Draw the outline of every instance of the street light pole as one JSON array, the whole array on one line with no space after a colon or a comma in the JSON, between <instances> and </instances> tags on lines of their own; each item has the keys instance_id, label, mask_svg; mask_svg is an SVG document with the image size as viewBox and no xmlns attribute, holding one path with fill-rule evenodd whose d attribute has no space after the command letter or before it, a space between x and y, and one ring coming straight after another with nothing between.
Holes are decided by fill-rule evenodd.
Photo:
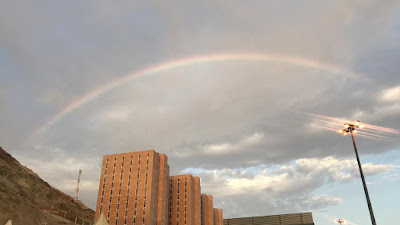
<instances>
[{"instance_id":1,"label":"street light pole","mask_svg":"<svg viewBox=\"0 0 400 225\"><path fill-rule=\"evenodd\" d=\"M371 219L372 225L376 225L376 223L375 219L371 202L369 196L362 168L357 149L353 133L357 133L356 127L357 128L361 128L365 126L362 124L360 124L360 121L355 122L357 123L351 124L346 124L343 126L347 129L337 131L342 134L345 135L348 133L352 134L351 135L354 148L357 161L360 174L363 185L364 190L367 201L368 206Z\"/></svg>"},{"instance_id":2,"label":"street light pole","mask_svg":"<svg viewBox=\"0 0 400 225\"><path fill-rule=\"evenodd\" d=\"M360 173L362 181L365 194L366 197L369 210L371 219L373 225L376 225L376 223L373 211L371 202L369 196L369 195L366 184L362 168L359 157L355 141L354 136L352 131L351 134L351 135L355 152Z\"/></svg>"}]
</instances>

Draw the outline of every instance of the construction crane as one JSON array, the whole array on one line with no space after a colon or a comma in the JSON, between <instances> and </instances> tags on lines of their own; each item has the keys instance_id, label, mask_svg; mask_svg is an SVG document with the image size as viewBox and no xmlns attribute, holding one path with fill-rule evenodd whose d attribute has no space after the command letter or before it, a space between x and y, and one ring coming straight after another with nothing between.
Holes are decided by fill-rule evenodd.
<instances>
[{"instance_id":1,"label":"construction crane","mask_svg":"<svg viewBox=\"0 0 400 225\"><path fill-rule=\"evenodd\" d=\"M79 170L78 180L77 182L77 186L75 190L75 192L74 201L79 202L80 202L79 197L78 199L79 194L79 190L80 180L82 172L82 170Z\"/></svg>"}]
</instances>

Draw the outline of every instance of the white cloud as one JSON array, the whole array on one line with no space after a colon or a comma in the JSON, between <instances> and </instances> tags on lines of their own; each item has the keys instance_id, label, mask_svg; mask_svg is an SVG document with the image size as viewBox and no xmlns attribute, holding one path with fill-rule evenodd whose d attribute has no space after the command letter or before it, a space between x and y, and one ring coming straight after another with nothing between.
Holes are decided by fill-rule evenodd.
<instances>
[{"instance_id":1,"label":"white cloud","mask_svg":"<svg viewBox=\"0 0 400 225\"><path fill-rule=\"evenodd\" d=\"M238 141L233 143L226 143L210 145L203 147L203 152L206 154L211 154L209 155L216 154L225 154L229 152L230 153L237 151L242 151L246 149L246 147L257 144L261 143L264 139L264 135L265 134L257 132L249 136L245 137Z\"/></svg>"},{"instance_id":2,"label":"white cloud","mask_svg":"<svg viewBox=\"0 0 400 225\"><path fill-rule=\"evenodd\" d=\"M362 165L362 168L365 175L375 175L385 173L389 171L392 167L391 165L375 165L371 163L366 163Z\"/></svg>"},{"instance_id":3,"label":"white cloud","mask_svg":"<svg viewBox=\"0 0 400 225\"><path fill-rule=\"evenodd\" d=\"M290 196L296 193L311 193L323 185L330 182L346 182L358 177L358 169L354 160L336 158L331 156L320 159L316 158L307 158L296 160L293 166L287 166L283 165L274 169L263 169L259 167L236 170L227 169L207 171L203 169L199 170L191 169L190 171L198 172L211 179L206 179L205 183L212 186L211 188L215 194L222 196L228 196L249 193L260 195L264 198L270 198L273 196ZM379 165L367 163L362 165L366 175L372 175L383 174L391 169L391 165ZM224 188L217 188L217 182L220 187ZM241 174L237 172L247 172ZM250 173L245 171L253 171Z\"/></svg>"},{"instance_id":4,"label":"white cloud","mask_svg":"<svg viewBox=\"0 0 400 225\"><path fill-rule=\"evenodd\" d=\"M313 196L305 201L306 204L313 205L313 207L316 207L317 205L317 208L324 207L322 208L332 205L336 205L344 202L343 201L343 200L339 198L327 195L321 195L317 196Z\"/></svg>"},{"instance_id":5,"label":"white cloud","mask_svg":"<svg viewBox=\"0 0 400 225\"><path fill-rule=\"evenodd\" d=\"M238 153L242 153L250 148L258 145L263 143L263 142L267 141L264 134L260 132L256 132L251 135L240 138L235 141L228 141L217 143L205 145L204 144L200 144L189 149L185 148L180 150L176 150L173 152L174 156L180 158L184 158L196 156L222 156L228 154ZM249 165L254 165L260 162L257 160L250 160L246 163ZM273 142L270 138L269 142Z\"/></svg>"},{"instance_id":6,"label":"white cloud","mask_svg":"<svg viewBox=\"0 0 400 225\"><path fill-rule=\"evenodd\" d=\"M263 165L252 167L237 169L216 169L212 170L191 168L182 172L193 173L201 178L203 192L212 193L217 204L229 204L230 210L229 214L240 213L233 210L236 208L240 211L243 202L250 201L269 209L272 212L284 213L286 208L290 212L301 210L316 210L343 203L343 200L337 197L322 193L320 188L327 184L347 182L353 179L359 179L358 170L355 160L330 156L322 158L305 158L296 160L286 165L270 167ZM372 175L383 174L394 168L390 165L366 163L364 164L366 175ZM256 209L247 209L254 212L259 211Z\"/></svg>"},{"instance_id":7,"label":"white cloud","mask_svg":"<svg viewBox=\"0 0 400 225\"><path fill-rule=\"evenodd\" d=\"M132 110L124 108L118 108L120 109L115 109L108 111L103 114L104 118L104 119L117 120L125 120L129 118L132 112Z\"/></svg>"},{"instance_id":8,"label":"white cloud","mask_svg":"<svg viewBox=\"0 0 400 225\"><path fill-rule=\"evenodd\" d=\"M237 148L237 146L226 143L227 144L219 144L207 146L204 148L204 152L206 153L213 154L221 154L226 153L230 151L238 149Z\"/></svg>"},{"instance_id":9,"label":"white cloud","mask_svg":"<svg viewBox=\"0 0 400 225\"><path fill-rule=\"evenodd\" d=\"M382 91L381 96L380 94L380 98L382 101L389 102L400 102L400 86L395 86L397 87L390 88Z\"/></svg>"},{"instance_id":10,"label":"white cloud","mask_svg":"<svg viewBox=\"0 0 400 225\"><path fill-rule=\"evenodd\" d=\"M100 110L102 111L97 112L97 114L92 117L92 122L110 122L125 121L131 117L132 113L132 109L120 106L111 106L113 107L108 107L105 109Z\"/></svg>"},{"instance_id":11,"label":"white cloud","mask_svg":"<svg viewBox=\"0 0 400 225\"><path fill-rule=\"evenodd\" d=\"M243 142L238 144L256 144L260 142L264 139L264 134L262 133L254 133L253 135L246 137L241 141Z\"/></svg>"}]
</instances>

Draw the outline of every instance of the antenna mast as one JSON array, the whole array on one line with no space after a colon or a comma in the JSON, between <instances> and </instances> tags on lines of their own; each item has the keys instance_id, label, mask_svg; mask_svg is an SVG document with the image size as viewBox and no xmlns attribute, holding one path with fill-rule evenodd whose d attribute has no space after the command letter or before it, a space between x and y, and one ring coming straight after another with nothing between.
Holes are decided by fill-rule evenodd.
<instances>
[{"instance_id":1,"label":"antenna mast","mask_svg":"<svg viewBox=\"0 0 400 225\"><path fill-rule=\"evenodd\" d=\"M79 190L80 180L82 171L80 168L79 172L77 184L77 186L75 190L75 192L74 201L79 202L81 201L78 199L79 194Z\"/></svg>"}]
</instances>

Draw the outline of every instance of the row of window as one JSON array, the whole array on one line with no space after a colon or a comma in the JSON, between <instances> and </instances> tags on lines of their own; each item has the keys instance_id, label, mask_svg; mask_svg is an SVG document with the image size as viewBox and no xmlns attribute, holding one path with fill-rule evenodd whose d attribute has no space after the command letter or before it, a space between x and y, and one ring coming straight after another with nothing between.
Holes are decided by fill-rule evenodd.
<instances>
[{"instance_id":1,"label":"row of window","mask_svg":"<svg viewBox=\"0 0 400 225\"><path fill-rule=\"evenodd\" d=\"M139 155L138 160L138 165L137 180L135 194L135 198L134 213L133 212L134 216L134 222L133 224L135 225L136 223L137 206L138 193L138 189L139 183L140 174L139 170L140 172L141 159L141 155Z\"/></svg>"},{"instance_id":2,"label":"row of window","mask_svg":"<svg viewBox=\"0 0 400 225\"><path fill-rule=\"evenodd\" d=\"M107 220L109 223L109 220L111 209L112 196L114 183L115 176L115 172L116 164L117 160L115 156L114 161L113 167L112 180L110 194L109 205L108 207Z\"/></svg>"},{"instance_id":3,"label":"row of window","mask_svg":"<svg viewBox=\"0 0 400 225\"><path fill-rule=\"evenodd\" d=\"M146 205L147 193L148 177L149 160L149 155L148 153L146 163L146 167L145 184L145 188L144 199L143 208L143 212L142 219L144 225L145 223L145 219Z\"/></svg>"},{"instance_id":4,"label":"row of window","mask_svg":"<svg viewBox=\"0 0 400 225\"><path fill-rule=\"evenodd\" d=\"M177 205L176 210L177 216L176 214L177 220L177 225L179 225L179 216L180 210L179 212L180 196L180 178L178 178L177 181ZM169 224L172 225L172 220L171 222L172 214L172 202L173 184L173 180L170 180L170 192L169 211ZM184 204L185 202L184 209L184 224L187 224L187 178L185 178L185 190L184 197L185 199Z\"/></svg>"},{"instance_id":5,"label":"row of window","mask_svg":"<svg viewBox=\"0 0 400 225\"><path fill-rule=\"evenodd\" d=\"M113 169L111 185L109 202L108 206L107 221L109 222L110 218L111 204L113 196L114 188L114 183L117 160L115 156L113 164ZM119 212L120 206L120 200L123 176L124 170L125 158L123 156L121 166L121 172L119 185L117 205L116 214L116 225L118 225ZM133 155L131 158L129 169L129 173L127 189L127 195L125 211L124 220L124 225L126 225L126 218L127 216L129 203L130 187L132 169ZM142 219L143 225L145 222L145 212L147 195L148 179L149 157L148 153L146 164L146 171L144 196L143 211ZM138 168L136 188L135 198L134 219L134 225L135 225L136 221L138 194L138 190L140 174L141 154L138 157ZM105 186L107 175L107 171L109 168L109 159L106 159L105 171L103 180L101 200L100 208L100 212L104 211L103 210L103 206L104 198Z\"/></svg>"},{"instance_id":6,"label":"row of window","mask_svg":"<svg viewBox=\"0 0 400 225\"><path fill-rule=\"evenodd\" d=\"M127 217L129 202L129 198L130 184L132 168L133 158L133 156L131 156L130 161L129 173L127 189L127 197L125 210L124 221L124 225L128 224L127 223Z\"/></svg>"},{"instance_id":7,"label":"row of window","mask_svg":"<svg viewBox=\"0 0 400 225\"><path fill-rule=\"evenodd\" d=\"M117 203L116 218L116 225L118 225L119 212L120 204L120 199L121 193L122 183L123 175L124 169L123 171L124 165L124 161L125 157L122 158L121 169L121 174L119 184L118 199Z\"/></svg>"}]
</instances>

